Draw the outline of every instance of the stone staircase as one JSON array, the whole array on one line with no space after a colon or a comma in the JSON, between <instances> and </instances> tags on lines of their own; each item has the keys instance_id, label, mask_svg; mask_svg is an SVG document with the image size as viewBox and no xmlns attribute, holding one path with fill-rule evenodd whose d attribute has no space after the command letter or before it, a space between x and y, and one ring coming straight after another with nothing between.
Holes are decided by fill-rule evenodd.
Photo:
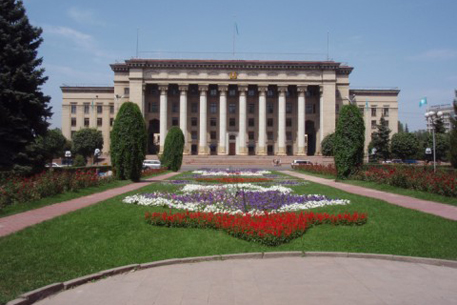
<instances>
[{"instance_id":1,"label":"stone staircase","mask_svg":"<svg viewBox=\"0 0 457 305\"><path fill-rule=\"evenodd\" d=\"M212 165L225 166L250 166L254 167L259 166L272 166L272 159L278 158L278 156L220 156L216 155L204 156L192 155L188 155L183 157L183 165L203 166L211 167ZM282 165L288 165L295 159L300 159L309 160L314 163L319 164L326 164L333 163L333 158L318 156L282 156L280 157Z\"/></svg>"}]
</instances>

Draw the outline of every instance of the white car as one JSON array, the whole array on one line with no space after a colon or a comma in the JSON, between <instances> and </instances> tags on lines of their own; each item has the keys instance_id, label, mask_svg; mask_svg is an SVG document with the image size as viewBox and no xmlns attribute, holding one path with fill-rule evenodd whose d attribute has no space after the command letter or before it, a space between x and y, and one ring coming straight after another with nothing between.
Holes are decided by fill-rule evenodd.
<instances>
[{"instance_id":1,"label":"white car","mask_svg":"<svg viewBox=\"0 0 457 305\"><path fill-rule=\"evenodd\" d=\"M143 163L143 169L148 169L161 168L161 162L158 160L144 160Z\"/></svg>"},{"instance_id":2,"label":"white car","mask_svg":"<svg viewBox=\"0 0 457 305\"><path fill-rule=\"evenodd\" d=\"M294 168L298 166L309 165L313 165L313 163L311 161L307 160L293 160L292 164L291 162L291 167Z\"/></svg>"},{"instance_id":3,"label":"white car","mask_svg":"<svg viewBox=\"0 0 457 305\"><path fill-rule=\"evenodd\" d=\"M62 166L56 163L49 163L44 166L48 168L52 167L53 168L62 167Z\"/></svg>"}]
</instances>

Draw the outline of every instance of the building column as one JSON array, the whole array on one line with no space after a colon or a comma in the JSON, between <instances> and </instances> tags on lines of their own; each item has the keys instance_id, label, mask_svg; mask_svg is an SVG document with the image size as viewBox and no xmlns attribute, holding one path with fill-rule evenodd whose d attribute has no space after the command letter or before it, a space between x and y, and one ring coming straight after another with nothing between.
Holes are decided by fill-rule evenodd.
<instances>
[{"instance_id":1,"label":"building column","mask_svg":"<svg viewBox=\"0 0 457 305\"><path fill-rule=\"evenodd\" d=\"M246 108L247 100L246 96L247 86L240 86L239 84L238 88L239 94L239 149L238 154L241 155L247 155L248 153L246 145L246 136L247 128L246 130L247 106Z\"/></svg>"},{"instance_id":2,"label":"building column","mask_svg":"<svg viewBox=\"0 0 457 305\"><path fill-rule=\"evenodd\" d=\"M101 127L104 140L103 151L104 153L108 153L110 150L110 104L108 103L103 105L102 123L102 127Z\"/></svg>"},{"instance_id":3,"label":"building column","mask_svg":"<svg viewBox=\"0 0 457 305\"><path fill-rule=\"evenodd\" d=\"M219 110L219 133L218 154L221 155L227 155L228 153L226 146L227 124L227 94L228 86L226 85L219 85L218 87L220 95Z\"/></svg>"},{"instance_id":4,"label":"building column","mask_svg":"<svg viewBox=\"0 0 457 305\"><path fill-rule=\"evenodd\" d=\"M160 95L160 137L159 146L160 144L159 154L163 154L165 140L167 133L167 124L168 110L167 97L168 85L161 85L160 87L159 85Z\"/></svg>"},{"instance_id":5,"label":"building column","mask_svg":"<svg viewBox=\"0 0 457 305\"><path fill-rule=\"evenodd\" d=\"M321 143L325 137L335 131L335 123L336 115L335 113L336 97L335 93L336 89L335 83L327 83L320 87L320 136L319 138L320 142L316 145L318 149L318 153L322 153Z\"/></svg>"},{"instance_id":6,"label":"building column","mask_svg":"<svg viewBox=\"0 0 457 305\"><path fill-rule=\"evenodd\" d=\"M199 120L200 124L199 127L200 131L199 138L199 145L198 154L201 155L209 155L208 151L207 130L207 94L208 86L204 85L199 85L200 97L200 115Z\"/></svg>"},{"instance_id":7,"label":"building column","mask_svg":"<svg viewBox=\"0 0 457 305\"><path fill-rule=\"evenodd\" d=\"M91 100L91 102L89 114L89 127L92 128L97 128L96 119L97 121L97 110L98 94L96 97Z\"/></svg>"},{"instance_id":8,"label":"building column","mask_svg":"<svg viewBox=\"0 0 457 305\"><path fill-rule=\"evenodd\" d=\"M188 138L187 123L187 95L188 85L181 85L179 86L180 94L180 128L182 131L184 135L184 149L183 153L184 155L188 155L190 151L189 148Z\"/></svg>"},{"instance_id":9,"label":"building column","mask_svg":"<svg viewBox=\"0 0 457 305\"><path fill-rule=\"evenodd\" d=\"M319 103L319 125L320 123L319 131L320 137L319 135L320 143L321 143L323 139L324 135L324 113L323 109L324 99L324 90L323 86L320 86L319 89L320 94ZM320 147L320 146L321 145L317 146Z\"/></svg>"},{"instance_id":10,"label":"building column","mask_svg":"<svg viewBox=\"0 0 457 305\"><path fill-rule=\"evenodd\" d=\"M260 155L267 155L266 142L266 92L268 88L267 86L258 86L259 96L259 116L258 120L259 124L258 143L258 149L257 154Z\"/></svg>"},{"instance_id":11,"label":"building column","mask_svg":"<svg viewBox=\"0 0 457 305\"><path fill-rule=\"evenodd\" d=\"M305 119L306 111L305 106L306 102L305 98L305 94L307 90L307 86L298 86L297 91L299 92L298 101L298 127L297 134L298 140L297 142L298 146L297 155L306 155L305 148L305 127L306 117Z\"/></svg>"},{"instance_id":12,"label":"building column","mask_svg":"<svg viewBox=\"0 0 457 305\"><path fill-rule=\"evenodd\" d=\"M286 154L286 147L285 142L286 128L285 124L286 118L286 96L287 86L278 86L279 97L278 100L278 150L277 155L281 156L285 156Z\"/></svg>"}]
</instances>

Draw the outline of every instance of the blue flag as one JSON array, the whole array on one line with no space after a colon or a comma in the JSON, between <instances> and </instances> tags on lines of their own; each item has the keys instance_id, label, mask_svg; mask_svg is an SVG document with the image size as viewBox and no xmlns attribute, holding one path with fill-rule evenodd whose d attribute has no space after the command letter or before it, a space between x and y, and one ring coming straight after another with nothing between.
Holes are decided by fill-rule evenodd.
<instances>
[{"instance_id":1,"label":"blue flag","mask_svg":"<svg viewBox=\"0 0 457 305\"><path fill-rule=\"evenodd\" d=\"M421 99L419 103L419 107L421 107L427 104L427 98L425 97Z\"/></svg>"},{"instance_id":2,"label":"blue flag","mask_svg":"<svg viewBox=\"0 0 457 305\"><path fill-rule=\"evenodd\" d=\"M368 98L366 101L365 108L368 109L369 109L369 107Z\"/></svg>"}]
</instances>

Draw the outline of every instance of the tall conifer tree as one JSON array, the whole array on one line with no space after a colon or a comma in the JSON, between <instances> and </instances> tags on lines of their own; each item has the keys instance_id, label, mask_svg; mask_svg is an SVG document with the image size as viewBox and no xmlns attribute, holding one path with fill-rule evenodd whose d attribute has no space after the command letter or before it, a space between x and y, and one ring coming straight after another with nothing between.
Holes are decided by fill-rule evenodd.
<instances>
[{"instance_id":1,"label":"tall conifer tree","mask_svg":"<svg viewBox=\"0 0 457 305\"><path fill-rule=\"evenodd\" d=\"M0 170L11 170L15 165L24 166L34 166L35 157L28 158L37 137L45 135L49 124L47 120L52 114L49 105L50 97L44 95L40 88L48 78L43 75L44 69L40 67L42 59L37 57L37 50L42 42L41 34L42 30L30 24L21 1L11 0L0 0Z\"/></svg>"}]
</instances>

